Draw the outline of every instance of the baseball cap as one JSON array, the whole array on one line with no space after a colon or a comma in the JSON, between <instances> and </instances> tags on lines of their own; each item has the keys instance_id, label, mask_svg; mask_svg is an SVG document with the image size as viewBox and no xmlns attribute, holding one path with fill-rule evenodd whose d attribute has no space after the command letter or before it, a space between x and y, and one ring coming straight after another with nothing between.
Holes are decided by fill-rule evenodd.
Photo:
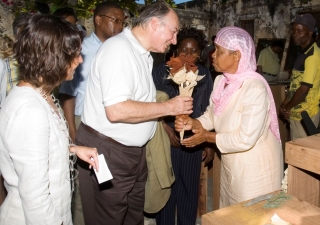
<instances>
[{"instance_id":1,"label":"baseball cap","mask_svg":"<svg viewBox=\"0 0 320 225\"><path fill-rule=\"evenodd\" d=\"M297 15L295 21L292 23L295 23L303 25L309 29L309 30L313 32L314 30L315 32L316 21L314 17L309 13L305 13L307 14L301 14Z\"/></svg>"}]
</instances>

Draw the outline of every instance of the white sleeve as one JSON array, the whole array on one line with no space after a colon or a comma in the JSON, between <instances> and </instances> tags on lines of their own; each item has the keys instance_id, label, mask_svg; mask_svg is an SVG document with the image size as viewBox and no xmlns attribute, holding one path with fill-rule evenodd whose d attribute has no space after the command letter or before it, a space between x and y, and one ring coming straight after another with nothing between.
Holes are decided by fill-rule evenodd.
<instances>
[{"instance_id":1,"label":"white sleeve","mask_svg":"<svg viewBox=\"0 0 320 225\"><path fill-rule=\"evenodd\" d=\"M216 142L217 146L222 153L226 153L246 151L252 148L256 143L261 136L265 128L267 122L270 105L268 94L266 88L259 86L252 87L252 86L248 88L247 92L242 99L241 120L239 128L232 132L228 133L218 133L216 137Z\"/></svg>"},{"instance_id":2,"label":"white sleeve","mask_svg":"<svg viewBox=\"0 0 320 225\"><path fill-rule=\"evenodd\" d=\"M15 114L15 119L11 123L6 136L9 153L14 165L15 171L18 177L18 188L27 224L34 225L42 224L51 225L61 225L62 219L57 211L51 200L49 186L50 186L49 171L49 147L50 124L48 118L47 110L33 103L22 106Z\"/></svg>"}]
</instances>

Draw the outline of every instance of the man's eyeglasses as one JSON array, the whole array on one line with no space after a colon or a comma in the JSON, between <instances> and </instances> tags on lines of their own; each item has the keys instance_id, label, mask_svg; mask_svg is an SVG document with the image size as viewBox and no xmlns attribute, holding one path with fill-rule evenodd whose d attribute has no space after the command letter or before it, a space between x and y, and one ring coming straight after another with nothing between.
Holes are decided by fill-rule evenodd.
<instances>
[{"instance_id":1,"label":"man's eyeglasses","mask_svg":"<svg viewBox=\"0 0 320 225\"><path fill-rule=\"evenodd\" d=\"M106 17L111 19L111 21L112 19L114 23L119 25L122 24L120 25L125 26L126 22L125 21L120 19L116 19L112 17L105 15L98 15L101 17Z\"/></svg>"}]
</instances>

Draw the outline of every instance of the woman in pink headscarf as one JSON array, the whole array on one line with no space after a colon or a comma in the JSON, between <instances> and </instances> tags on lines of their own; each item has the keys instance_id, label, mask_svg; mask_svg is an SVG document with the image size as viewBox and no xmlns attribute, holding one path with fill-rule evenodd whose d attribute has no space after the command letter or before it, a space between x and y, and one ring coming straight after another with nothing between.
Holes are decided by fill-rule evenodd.
<instances>
[{"instance_id":1,"label":"woman in pink headscarf","mask_svg":"<svg viewBox=\"0 0 320 225\"><path fill-rule=\"evenodd\" d=\"M280 189L283 170L283 158L276 110L273 97L269 87L264 78L259 74L255 72L256 68L255 50L254 43L250 35L243 29L236 27L225 27L218 32L215 41L216 49L212 56L215 70L224 73L215 79L211 100L206 112L200 117L196 119L188 118L189 119L176 118L175 127L177 131L192 129L194 135L182 141L181 144L191 147L204 142L216 143L221 153L221 164L220 208L235 204L265 194L275 191Z\"/></svg>"}]
</instances>

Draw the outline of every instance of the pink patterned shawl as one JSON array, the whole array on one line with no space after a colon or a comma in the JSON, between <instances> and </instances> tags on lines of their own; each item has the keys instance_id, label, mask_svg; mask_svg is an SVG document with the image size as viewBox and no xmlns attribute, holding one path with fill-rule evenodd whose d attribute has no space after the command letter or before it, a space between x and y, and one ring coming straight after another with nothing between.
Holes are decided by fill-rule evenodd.
<instances>
[{"instance_id":1,"label":"pink patterned shawl","mask_svg":"<svg viewBox=\"0 0 320 225\"><path fill-rule=\"evenodd\" d=\"M212 96L212 99L215 104L214 110L213 111L215 115L220 115L226 106L229 102L232 96L241 86L245 79L259 79L263 81L267 89L270 101L270 108L269 113L271 118L270 129L277 139L281 142L278 124L277 114L274 100L269 86L265 79L259 74L255 72L256 68L255 49L254 43L250 35L244 30L240 28L230 26L232 27L226 27L220 30L217 34L215 41L215 43L229 50L235 51L239 50L241 54L241 58L239 64L237 72L235 74L223 73L224 76L217 85L216 89ZM228 85L225 87L226 83Z\"/></svg>"}]
</instances>

